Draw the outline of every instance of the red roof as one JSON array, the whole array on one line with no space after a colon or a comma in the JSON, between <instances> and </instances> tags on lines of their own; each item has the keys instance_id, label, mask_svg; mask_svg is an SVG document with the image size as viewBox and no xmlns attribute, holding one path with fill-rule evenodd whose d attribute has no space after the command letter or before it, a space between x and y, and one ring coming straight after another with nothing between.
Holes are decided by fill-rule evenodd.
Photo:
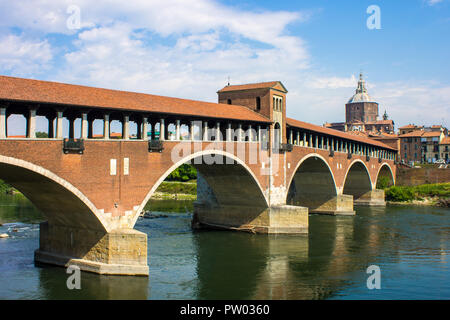
<instances>
[{"instance_id":1,"label":"red roof","mask_svg":"<svg viewBox=\"0 0 450 320\"><path fill-rule=\"evenodd\" d=\"M442 134L441 133L440 131L431 131L427 132L424 132L422 136L423 137L438 137Z\"/></svg>"},{"instance_id":2,"label":"red roof","mask_svg":"<svg viewBox=\"0 0 450 320\"><path fill-rule=\"evenodd\" d=\"M422 130L417 130L404 134L399 135L399 138L412 137L421 137L424 133L424 131Z\"/></svg>"},{"instance_id":3,"label":"red roof","mask_svg":"<svg viewBox=\"0 0 450 320\"><path fill-rule=\"evenodd\" d=\"M344 139L351 140L380 147L387 149L393 150L397 150L385 144L375 140L369 138L356 136L336 130L315 125L301 121L289 118L286 118L287 125L290 126L304 129L324 134Z\"/></svg>"},{"instance_id":4,"label":"red roof","mask_svg":"<svg viewBox=\"0 0 450 320\"><path fill-rule=\"evenodd\" d=\"M257 89L272 88L278 85L283 89L283 91L287 92L287 91L280 81L274 81L270 82L265 82L249 84L237 85L230 85L226 86L217 92L224 92L235 91L248 90Z\"/></svg>"},{"instance_id":5,"label":"red roof","mask_svg":"<svg viewBox=\"0 0 450 320\"><path fill-rule=\"evenodd\" d=\"M140 93L122 91L53 82L12 77L4 76L0 76L0 99L14 101L56 104L74 106L115 109L131 111L162 113L178 115L184 115L214 118L261 122L270 123L270 120L244 106L213 103L183 99Z\"/></svg>"}]
</instances>

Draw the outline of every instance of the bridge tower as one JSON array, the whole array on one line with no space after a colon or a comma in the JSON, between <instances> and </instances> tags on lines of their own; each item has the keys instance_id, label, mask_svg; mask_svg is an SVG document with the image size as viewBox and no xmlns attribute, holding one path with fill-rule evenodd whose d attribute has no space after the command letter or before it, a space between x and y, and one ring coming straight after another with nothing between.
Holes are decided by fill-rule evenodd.
<instances>
[{"instance_id":1,"label":"bridge tower","mask_svg":"<svg viewBox=\"0 0 450 320\"><path fill-rule=\"evenodd\" d=\"M288 92L284 85L279 81L272 81L252 84L238 85L228 85L217 92L218 94L218 102L221 103L245 106L254 111L259 113L264 116L273 121L271 128L274 135L274 142L279 143L286 143L286 95Z\"/></svg>"}]
</instances>

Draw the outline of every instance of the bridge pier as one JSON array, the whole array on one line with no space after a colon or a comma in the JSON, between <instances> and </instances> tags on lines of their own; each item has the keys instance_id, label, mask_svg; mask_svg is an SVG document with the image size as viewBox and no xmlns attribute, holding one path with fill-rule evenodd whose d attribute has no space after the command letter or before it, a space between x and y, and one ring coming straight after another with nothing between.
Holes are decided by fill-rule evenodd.
<instances>
[{"instance_id":1,"label":"bridge pier","mask_svg":"<svg viewBox=\"0 0 450 320\"><path fill-rule=\"evenodd\" d=\"M196 202L194 206L193 229L208 228L212 228L241 231L265 234L304 234L308 233L308 208L297 206L282 205L265 208L261 208L237 206L213 206L206 203Z\"/></svg>"},{"instance_id":2,"label":"bridge pier","mask_svg":"<svg viewBox=\"0 0 450 320\"><path fill-rule=\"evenodd\" d=\"M106 233L101 231L91 230L54 225L45 222L40 224L40 245L39 249L35 251L35 262L40 263L62 266L66 267L70 265L77 265L81 270L100 274L117 275L137 275L148 276L149 272L147 261L147 234L131 229L122 229L116 230Z\"/></svg>"},{"instance_id":3,"label":"bridge pier","mask_svg":"<svg viewBox=\"0 0 450 320\"><path fill-rule=\"evenodd\" d=\"M304 199L302 203L309 202L310 213L324 214L331 215L355 215L355 212L353 208L353 196L349 195L342 194L334 196L330 199L323 201L319 199L309 199L309 201Z\"/></svg>"},{"instance_id":4,"label":"bridge pier","mask_svg":"<svg viewBox=\"0 0 450 320\"><path fill-rule=\"evenodd\" d=\"M374 189L372 190L367 192L362 195L357 199L353 200L355 205L376 206L386 206L385 198L385 194L384 190Z\"/></svg>"}]
</instances>

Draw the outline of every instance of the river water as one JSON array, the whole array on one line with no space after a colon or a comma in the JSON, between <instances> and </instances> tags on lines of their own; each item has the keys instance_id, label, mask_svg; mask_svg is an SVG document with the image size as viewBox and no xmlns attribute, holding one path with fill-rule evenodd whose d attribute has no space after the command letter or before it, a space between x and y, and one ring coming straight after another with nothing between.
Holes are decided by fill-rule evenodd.
<instances>
[{"instance_id":1,"label":"river water","mask_svg":"<svg viewBox=\"0 0 450 320\"><path fill-rule=\"evenodd\" d=\"M299 236L272 236L220 231L193 232L190 228L192 201L153 201L148 205L154 213L165 213L161 217L152 219L139 219L135 228L148 234L150 277L128 277L104 276L81 272L81 290L68 290L66 284L68 275L62 267L34 266L33 251L39 247L39 223L43 218L27 199L20 195L0 197L0 233L8 233L11 237L0 240L0 299L450 299L450 210L441 208L402 206L389 206L385 208L356 207L357 215L353 217L341 217L310 215L309 235ZM368 290L367 285L367 269L371 264L380 267L381 289Z\"/></svg>"}]
</instances>

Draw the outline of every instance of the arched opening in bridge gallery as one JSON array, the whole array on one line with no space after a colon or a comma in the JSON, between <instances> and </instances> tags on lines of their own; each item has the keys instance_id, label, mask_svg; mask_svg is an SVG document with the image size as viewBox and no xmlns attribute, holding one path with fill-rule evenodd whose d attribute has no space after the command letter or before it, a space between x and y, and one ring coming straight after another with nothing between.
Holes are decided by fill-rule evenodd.
<instances>
[{"instance_id":1,"label":"arched opening in bridge gallery","mask_svg":"<svg viewBox=\"0 0 450 320\"><path fill-rule=\"evenodd\" d=\"M248 168L234 159L225 155L212 153L200 155L185 161L181 161L162 176L147 196L141 216L145 218L158 216L158 212L168 209L185 213L194 213L193 220L194 226L201 226L239 228L255 220L268 206L265 198L260 187Z\"/></svg>"},{"instance_id":2,"label":"arched opening in bridge gallery","mask_svg":"<svg viewBox=\"0 0 450 320\"><path fill-rule=\"evenodd\" d=\"M357 161L352 164L347 173L346 179L344 185L343 193L346 195L353 195L353 202L358 205L358 200L362 200L362 198L372 190L372 185L368 170L364 163Z\"/></svg>"},{"instance_id":3,"label":"arched opening in bridge gallery","mask_svg":"<svg viewBox=\"0 0 450 320\"><path fill-rule=\"evenodd\" d=\"M325 213L334 214L337 209L336 202L337 193L334 179L330 169L325 161L320 157L316 156L312 156L303 161L299 166L293 177L288 191L287 200L287 204L308 207L310 212L315 213Z\"/></svg>"},{"instance_id":4,"label":"arched opening in bridge gallery","mask_svg":"<svg viewBox=\"0 0 450 320\"><path fill-rule=\"evenodd\" d=\"M376 184L376 188L382 190L391 186L395 184L394 177L392 172L390 168L387 164L383 164L378 173Z\"/></svg>"}]
</instances>

